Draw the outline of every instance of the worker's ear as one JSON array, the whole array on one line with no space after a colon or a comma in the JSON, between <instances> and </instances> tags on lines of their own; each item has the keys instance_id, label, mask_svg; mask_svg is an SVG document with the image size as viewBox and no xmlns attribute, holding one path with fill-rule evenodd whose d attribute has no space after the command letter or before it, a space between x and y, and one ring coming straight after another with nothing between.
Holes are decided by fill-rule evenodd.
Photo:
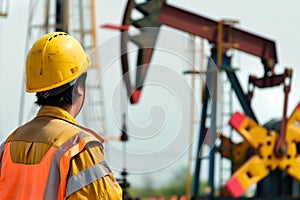
<instances>
[{"instance_id":1,"label":"worker's ear","mask_svg":"<svg viewBox=\"0 0 300 200\"><path fill-rule=\"evenodd\" d=\"M77 88L77 92L78 96L84 96L85 92L85 87L81 84L79 84Z\"/></svg>"}]
</instances>

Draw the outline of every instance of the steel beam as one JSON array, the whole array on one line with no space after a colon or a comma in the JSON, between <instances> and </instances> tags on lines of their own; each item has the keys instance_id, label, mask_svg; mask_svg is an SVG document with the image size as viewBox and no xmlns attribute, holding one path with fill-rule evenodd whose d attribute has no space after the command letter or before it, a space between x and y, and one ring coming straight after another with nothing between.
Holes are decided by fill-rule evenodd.
<instances>
[{"instance_id":1,"label":"steel beam","mask_svg":"<svg viewBox=\"0 0 300 200\"><path fill-rule=\"evenodd\" d=\"M208 40L213 43L217 43L218 22L215 21L202 16L191 13L164 3L159 16L159 21L160 23L207 39ZM233 44L230 48L234 48L239 50L261 58L264 66L267 69L273 68L277 62L277 58L275 42L270 40L248 32L233 27L229 27L229 25L224 24L223 26L222 37L224 42L229 42ZM228 49L224 48L223 50L224 52ZM230 37L232 41L228 41Z\"/></svg>"}]
</instances>

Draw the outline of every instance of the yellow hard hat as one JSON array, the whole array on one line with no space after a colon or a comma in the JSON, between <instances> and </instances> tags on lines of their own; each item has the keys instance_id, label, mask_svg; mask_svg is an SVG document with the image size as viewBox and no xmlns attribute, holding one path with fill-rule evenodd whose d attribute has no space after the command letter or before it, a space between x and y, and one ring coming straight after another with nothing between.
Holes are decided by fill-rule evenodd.
<instances>
[{"instance_id":1,"label":"yellow hard hat","mask_svg":"<svg viewBox=\"0 0 300 200\"><path fill-rule=\"evenodd\" d=\"M80 43L74 38L64 32L52 32L54 33L49 33L41 37L38 41L34 43L29 52L27 56L26 63L26 91L31 93L32 92L40 92L45 91L56 88L70 82L78 77L83 73L87 71L90 66L90 60L88 55L86 55Z\"/></svg>"}]
</instances>

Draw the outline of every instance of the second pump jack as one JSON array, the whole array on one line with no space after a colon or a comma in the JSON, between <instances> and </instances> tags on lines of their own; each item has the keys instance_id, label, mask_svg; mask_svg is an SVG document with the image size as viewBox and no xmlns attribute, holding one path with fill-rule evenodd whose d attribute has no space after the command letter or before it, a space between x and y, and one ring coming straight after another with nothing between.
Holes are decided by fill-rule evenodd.
<instances>
[{"instance_id":1,"label":"second pump jack","mask_svg":"<svg viewBox=\"0 0 300 200\"><path fill-rule=\"evenodd\" d=\"M280 75L273 74L259 79L251 75L249 79L250 86L253 85L262 88L276 86L284 83L284 103L283 114L280 131L278 134L274 129L269 131L263 127L259 125L252 119L246 115L238 112L232 115L229 123L245 140L254 150L254 154L243 164L238 168L227 182L225 188L230 192L233 197L240 197L245 191L268 175L270 171L274 170L277 168L287 173L291 176L300 181L300 176L297 172L300 166L300 156L297 151L296 144L300 142L300 130L298 125L300 122L300 102L297 106L290 118L287 120L286 114L287 110L287 106L288 94L290 90L290 80L293 72L289 69L286 69L284 73ZM253 92L253 88L249 86L249 100L251 99Z\"/></svg>"}]
</instances>

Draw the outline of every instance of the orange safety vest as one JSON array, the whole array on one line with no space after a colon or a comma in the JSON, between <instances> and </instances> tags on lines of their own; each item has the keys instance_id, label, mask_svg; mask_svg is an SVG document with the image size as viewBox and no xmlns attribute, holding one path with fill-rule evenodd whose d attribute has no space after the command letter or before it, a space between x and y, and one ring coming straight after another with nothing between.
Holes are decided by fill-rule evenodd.
<instances>
[{"instance_id":1,"label":"orange safety vest","mask_svg":"<svg viewBox=\"0 0 300 200\"><path fill-rule=\"evenodd\" d=\"M62 200L66 198L73 193L79 190L94 181L111 173L111 171L105 161L101 161L73 176L68 178L69 167L71 159L85 149L89 150L89 145L92 143L96 143L102 147L102 143L92 135L84 131L81 131L73 136L57 148L53 146L50 148L39 163L31 165L16 163L12 162L10 151L10 142L3 143L0 148L0 191L1 199L20 199L24 200L39 199L51 200L55 199Z\"/></svg>"}]
</instances>

